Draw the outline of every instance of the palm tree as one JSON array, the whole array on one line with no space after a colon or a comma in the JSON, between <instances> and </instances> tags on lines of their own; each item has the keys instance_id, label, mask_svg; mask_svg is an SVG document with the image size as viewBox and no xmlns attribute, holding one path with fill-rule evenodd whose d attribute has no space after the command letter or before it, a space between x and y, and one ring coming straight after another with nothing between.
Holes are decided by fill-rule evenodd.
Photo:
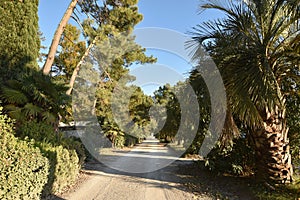
<instances>
[{"instance_id":1,"label":"palm tree","mask_svg":"<svg viewBox=\"0 0 300 200\"><path fill-rule=\"evenodd\" d=\"M192 43L197 45L193 52L195 60L199 57L198 53L202 45L206 48L218 67L223 78L231 110L234 116L245 124L251 131L251 135L255 141L256 163L257 170L256 175L259 179L274 183L287 183L292 181L293 170L291 162L291 157L289 148L288 129L286 125L286 95L283 91L283 80L288 79L299 79L292 68L299 68L299 0L250 0L237 3L232 1L219 3L216 1L208 1L200 7L203 9L216 9L225 13L225 17L221 19L213 21L208 21L194 28Z\"/></svg>"}]
</instances>

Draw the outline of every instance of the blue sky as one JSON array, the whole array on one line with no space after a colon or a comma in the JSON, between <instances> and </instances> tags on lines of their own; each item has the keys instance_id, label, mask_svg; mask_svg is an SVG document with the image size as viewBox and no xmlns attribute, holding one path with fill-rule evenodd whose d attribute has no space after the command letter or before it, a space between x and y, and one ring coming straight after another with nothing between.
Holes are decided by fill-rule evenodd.
<instances>
[{"instance_id":1,"label":"blue sky","mask_svg":"<svg viewBox=\"0 0 300 200\"><path fill-rule=\"evenodd\" d=\"M207 19L215 18L218 14L212 11L203 13L199 15L198 13L198 9L200 1L198 0L139 0L138 6L139 8L139 12L143 14L144 20L136 26L137 28L148 27L160 27L172 29L180 32L185 33L190 30L194 26ZM51 42L51 39L59 22L70 2L70 0L40 0L39 11L39 22L40 28L47 40L44 44L48 46ZM72 23L72 19L69 21Z\"/></svg>"},{"instance_id":2,"label":"blue sky","mask_svg":"<svg viewBox=\"0 0 300 200\"><path fill-rule=\"evenodd\" d=\"M143 21L138 24L135 28L156 27L165 28L177 31L181 33L185 34L192 29L192 27L204 21L220 16L218 13L209 11L199 14L198 9L200 1L198 0L140 0L138 4L139 11L144 17ZM43 43L44 46L49 47L56 28L67 7L71 0L40 0L39 11L39 23L40 29L46 39ZM149 50L146 54L152 54L158 58L158 63L169 66L170 67L182 74L188 72L191 67L187 62L169 53L153 50ZM144 87L147 93L151 93L154 88L148 85ZM69 22L74 23L72 19Z\"/></svg>"}]
</instances>

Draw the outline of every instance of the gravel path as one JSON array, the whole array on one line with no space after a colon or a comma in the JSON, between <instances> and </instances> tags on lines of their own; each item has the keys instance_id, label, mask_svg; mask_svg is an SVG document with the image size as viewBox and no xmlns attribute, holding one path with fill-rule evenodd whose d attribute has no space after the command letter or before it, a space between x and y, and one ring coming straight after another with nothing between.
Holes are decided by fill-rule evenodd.
<instances>
[{"instance_id":1,"label":"gravel path","mask_svg":"<svg viewBox=\"0 0 300 200\"><path fill-rule=\"evenodd\" d=\"M161 144L156 140L152 138L146 140L141 144L137 146L129 152L123 152L121 151L108 154L101 159L105 159L104 164L95 161L86 163L83 172L88 175L85 181L79 184L65 194L61 195L60 199L81 200L172 200L195 199L195 195L185 190L181 182L181 178L175 175L179 165L187 165L193 163L192 161L176 161L176 157L172 156L172 151L167 147ZM207 196L207 199L212 199Z\"/></svg>"},{"instance_id":2,"label":"gravel path","mask_svg":"<svg viewBox=\"0 0 300 200\"><path fill-rule=\"evenodd\" d=\"M234 182L230 185L227 180L222 178L215 178L211 177L201 170L193 160L183 159L178 159L173 156L172 150L153 139L149 139L137 146L130 151L117 151L111 152L101 158L103 164L97 161L87 162L83 171L84 179L66 193L54 199L81 200L189 200L202 199L206 200L215 199L253 199L242 184L235 186ZM196 183L191 185L191 181L197 182ZM201 183L199 186L199 180Z\"/></svg>"}]
</instances>

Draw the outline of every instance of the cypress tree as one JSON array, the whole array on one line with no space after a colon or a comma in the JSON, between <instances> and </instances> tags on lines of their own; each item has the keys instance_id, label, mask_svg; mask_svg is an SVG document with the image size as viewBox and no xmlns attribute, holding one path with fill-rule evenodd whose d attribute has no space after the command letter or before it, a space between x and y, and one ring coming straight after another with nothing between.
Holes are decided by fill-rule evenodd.
<instances>
[{"instance_id":1,"label":"cypress tree","mask_svg":"<svg viewBox=\"0 0 300 200\"><path fill-rule=\"evenodd\" d=\"M40 43L40 39L38 33L38 0L1 0L0 3L0 67L1 73L0 78L0 82L4 82L10 79L15 79L19 77L23 74L30 69L38 69L37 60L39 55Z\"/></svg>"}]
</instances>

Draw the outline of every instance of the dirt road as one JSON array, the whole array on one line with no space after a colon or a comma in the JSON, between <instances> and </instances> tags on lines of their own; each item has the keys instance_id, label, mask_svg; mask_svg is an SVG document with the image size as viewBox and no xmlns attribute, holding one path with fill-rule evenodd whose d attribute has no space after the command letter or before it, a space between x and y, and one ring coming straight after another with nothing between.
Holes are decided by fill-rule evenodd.
<instances>
[{"instance_id":1,"label":"dirt road","mask_svg":"<svg viewBox=\"0 0 300 200\"><path fill-rule=\"evenodd\" d=\"M90 162L86 164L84 172L89 175L87 180L82 183L76 188L72 190L67 194L65 194L60 198L74 200L174 200L197 199L192 193L185 191L184 187L182 187L182 177L175 174L180 165L188 165L193 163L193 161L185 161L181 160L175 161L177 157L173 157L169 148L159 143L156 139L150 138L134 148L129 152L115 152L105 158L105 165L99 162ZM200 199L211 199L210 197L203 195Z\"/></svg>"},{"instance_id":2,"label":"dirt road","mask_svg":"<svg viewBox=\"0 0 300 200\"><path fill-rule=\"evenodd\" d=\"M201 165L191 160L176 158L173 150L160 143L153 138L149 138L139 145L127 151L121 150L109 150L104 152L99 162L94 160L86 163L83 172L85 178L80 180L78 184L67 192L54 198L56 200L153 200L189 200L202 199L207 200L211 199L252 200L256 199L249 189L249 182L243 178L224 176L217 176L210 173Z\"/></svg>"}]
</instances>

